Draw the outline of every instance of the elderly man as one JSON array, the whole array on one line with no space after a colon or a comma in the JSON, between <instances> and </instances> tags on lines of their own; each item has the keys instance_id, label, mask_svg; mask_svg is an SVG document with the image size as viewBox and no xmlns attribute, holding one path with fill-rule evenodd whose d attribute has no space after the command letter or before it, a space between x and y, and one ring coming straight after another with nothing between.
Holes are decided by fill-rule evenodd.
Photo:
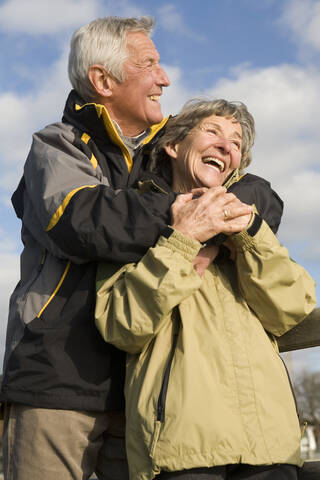
<instances>
[{"instance_id":1,"label":"elderly man","mask_svg":"<svg viewBox=\"0 0 320 480\"><path fill-rule=\"evenodd\" d=\"M170 207L175 195L164 195L159 191L138 194L132 186L144 168L149 145L153 143L166 122L163 118L159 101L163 88L169 85L168 77L159 64L159 55L150 37L153 23L149 17L127 18L108 17L96 20L78 30L72 38L69 62L69 76L73 88L67 100L62 121L48 126L34 135L32 147L24 167L24 175L13 197L14 208L22 223L22 239L24 248L21 258L21 278L11 297L1 398L5 406L4 443L4 466L6 480L45 480L87 479L95 471L99 479L128 477L124 443L123 389L124 373L124 354L104 342L94 326L96 261L102 261L136 262L167 228L168 223L178 227L180 223L198 233L198 240L204 241L220 231L211 221L210 192L191 202L188 196L179 198L180 205L178 218L170 219ZM236 203L227 221L231 232L236 226L238 215L249 213L249 208Z\"/></svg>"}]
</instances>

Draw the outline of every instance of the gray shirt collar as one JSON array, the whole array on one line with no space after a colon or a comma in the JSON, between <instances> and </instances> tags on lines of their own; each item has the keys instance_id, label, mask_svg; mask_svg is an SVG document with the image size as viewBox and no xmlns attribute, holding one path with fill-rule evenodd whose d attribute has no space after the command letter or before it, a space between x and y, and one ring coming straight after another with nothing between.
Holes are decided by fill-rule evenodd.
<instances>
[{"instance_id":1,"label":"gray shirt collar","mask_svg":"<svg viewBox=\"0 0 320 480\"><path fill-rule=\"evenodd\" d=\"M134 152L139 146L140 146L144 139L148 136L150 132L149 128L147 129L143 132L136 136L132 137L124 136L120 127L117 123L116 121L112 120L113 123L119 135L131 154L132 157Z\"/></svg>"}]
</instances>

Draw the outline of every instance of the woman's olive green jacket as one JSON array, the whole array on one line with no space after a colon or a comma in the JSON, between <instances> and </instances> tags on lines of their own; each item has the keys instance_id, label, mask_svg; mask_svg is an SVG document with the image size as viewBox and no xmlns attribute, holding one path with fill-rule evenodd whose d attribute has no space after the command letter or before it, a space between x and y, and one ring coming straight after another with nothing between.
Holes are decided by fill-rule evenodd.
<instances>
[{"instance_id":1,"label":"woman's olive green jacket","mask_svg":"<svg viewBox=\"0 0 320 480\"><path fill-rule=\"evenodd\" d=\"M119 266L103 264L99 267L97 289L96 323L105 340L128 352L126 380L127 451L131 480L149 480L162 470L178 470L236 463L261 464L286 463L300 465L300 428L294 399L285 367L279 355L273 336L280 336L293 327L312 311L315 305L314 282L303 268L290 259L287 251L278 241L266 223L256 216L253 226L246 231L231 236L229 240L235 253L235 260L220 255L200 277L193 268L193 261L202 245L175 231L167 238L161 237L138 264L129 264L116 271Z\"/></svg>"}]
</instances>

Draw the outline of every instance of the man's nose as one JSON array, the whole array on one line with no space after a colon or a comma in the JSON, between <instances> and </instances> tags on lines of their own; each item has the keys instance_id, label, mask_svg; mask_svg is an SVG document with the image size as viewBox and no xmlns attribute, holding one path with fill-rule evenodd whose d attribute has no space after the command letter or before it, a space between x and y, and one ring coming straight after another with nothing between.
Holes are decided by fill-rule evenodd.
<instances>
[{"instance_id":1,"label":"man's nose","mask_svg":"<svg viewBox=\"0 0 320 480\"><path fill-rule=\"evenodd\" d=\"M159 65L158 64L157 73L157 83L162 86L166 87L170 85L170 81L164 69Z\"/></svg>"}]
</instances>

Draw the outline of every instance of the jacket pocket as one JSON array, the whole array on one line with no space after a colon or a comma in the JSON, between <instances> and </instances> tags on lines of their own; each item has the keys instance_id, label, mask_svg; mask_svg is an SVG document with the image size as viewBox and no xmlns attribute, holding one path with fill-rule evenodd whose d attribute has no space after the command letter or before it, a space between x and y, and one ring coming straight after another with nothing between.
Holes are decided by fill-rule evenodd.
<instances>
[{"instance_id":1,"label":"jacket pocket","mask_svg":"<svg viewBox=\"0 0 320 480\"><path fill-rule=\"evenodd\" d=\"M47 289L48 293L46 302L42 306L42 307L37 313L37 318L42 321L43 328L52 328L65 329L70 323L75 322L79 325L88 322L88 318L92 317L94 311L95 297L95 286L96 264L93 262L80 265L65 261L60 267L59 274L55 277L55 282L51 284L51 290Z\"/></svg>"},{"instance_id":2,"label":"jacket pocket","mask_svg":"<svg viewBox=\"0 0 320 480\"><path fill-rule=\"evenodd\" d=\"M44 311L48 306L57 294L61 287L63 283L70 268L71 263L69 260L64 270L60 279L59 280L57 285L52 293L49 298L39 312L38 311L37 317L40 318Z\"/></svg>"}]
</instances>

